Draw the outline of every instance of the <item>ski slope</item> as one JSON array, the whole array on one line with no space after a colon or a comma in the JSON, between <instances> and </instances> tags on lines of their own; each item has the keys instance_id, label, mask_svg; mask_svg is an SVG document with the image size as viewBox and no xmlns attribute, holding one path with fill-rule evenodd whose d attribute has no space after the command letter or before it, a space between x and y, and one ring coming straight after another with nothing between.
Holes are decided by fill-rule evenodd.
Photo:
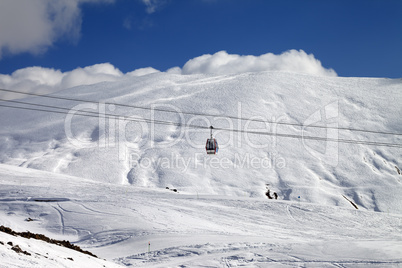
<instances>
[{"instance_id":1,"label":"ski slope","mask_svg":"<svg viewBox=\"0 0 402 268\"><path fill-rule=\"evenodd\" d=\"M19 231L41 232L56 238L68 240L93 253L121 265L140 267L234 267L238 266L255 267L265 267L269 265L288 267L302 266L335 267L357 267L371 265L382 267L400 266L402 262L402 215L300 202L244 197L231 197L216 195L194 195L177 193L164 189L148 189L126 185L115 185L5 165L1 165L1 223ZM43 249L40 254L54 254L55 250ZM36 248L24 246L23 250L32 251ZM60 268L66 262L65 258L59 262ZM35 221L25 221L28 216Z\"/></svg>"},{"instance_id":2,"label":"ski slope","mask_svg":"<svg viewBox=\"0 0 402 268\"><path fill-rule=\"evenodd\" d=\"M228 75L184 75L157 73L62 90L52 95L67 99L53 99L36 96L15 96L17 101L35 103L47 106L30 106L13 103L4 104L36 109L57 110L48 106L63 107L55 113L0 107L0 162L0 224L22 231L28 230L55 238L68 240L115 264L148 267L265 267L269 265L283 266L354 267L372 265L396 267L402 263L401 214L401 147L380 146L402 144L401 136L390 133L402 133L400 106L402 99L402 80L395 79L322 77L282 72L260 72ZM205 141L209 136L209 125L218 129L213 133L220 145L218 155L205 155ZM278 200L269 200L265 194L268 188L278 194ZM316 140L308 137L321 137L329 140ZM88 101L84 102L73 101L68 98ZM86 111L90 116L79 116ZM264 135L252 132L270 133ZM25 221L29 217L35 221Z\"/></svg>"}]
</instances>

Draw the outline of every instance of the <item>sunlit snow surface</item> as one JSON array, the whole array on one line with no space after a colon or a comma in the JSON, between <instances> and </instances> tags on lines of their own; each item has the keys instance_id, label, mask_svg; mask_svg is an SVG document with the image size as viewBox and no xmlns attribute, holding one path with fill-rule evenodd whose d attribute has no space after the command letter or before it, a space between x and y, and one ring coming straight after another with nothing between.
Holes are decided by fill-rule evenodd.
<instances>
[{"instance_id":1,"label":"sunlit snow surface","mask_svg":"<svg viewBox=\"0 0 402 268\"><path fill-rule=\"evenodd\" d=\"M309 125L372 130L389 133L402 133L401 119L402 83L401 79L345 78L327 78L285 73L267 72L219 76L209 75L177 75L158 73L112 82L66 89L53 95L92 101L80 102L32 97L17 100L67 108L60 114L0 107L0 161L0 223L20 231L43 233L57 239L66 239L116 264L149 267L265 267L269 266L362 267L369 265L384 267L402 265L402 204L399 198L401 192L402 148L282 137L282 134L395 144L402 144L401 136L327 128L313 128ZM205 142L209 135L209 125L219 128L233 129L239 132L217 130L213 133L220 145L218 155L205 155ZM159 124L159 121L206 127L201 129ZM270 200L264 195L268 188L278 194L278 200ZM241 131L270 132L278 136L249 134ZM145 107L141 109L112 105L116 103ZM80 111L90 111L94 117L77 116ZM137 122L138 117L154 122ZM346 198L358 206L357 211ZM175 110L172 114L162 110ZM24 221L29 217L35 221Z\"/></svg>"}]
</instances>

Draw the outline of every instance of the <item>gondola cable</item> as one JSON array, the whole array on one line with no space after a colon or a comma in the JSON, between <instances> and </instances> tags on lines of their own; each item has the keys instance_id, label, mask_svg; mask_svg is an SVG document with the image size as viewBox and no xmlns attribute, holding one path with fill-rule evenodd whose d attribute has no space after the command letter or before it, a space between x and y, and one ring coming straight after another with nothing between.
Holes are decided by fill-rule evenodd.
<instances>
[{"instance_id":1,"label":"gondola cable","mask_svg":"<svg viewBox=\"0 0 402 268\"><path fill-rule=\"evenodd\" d=\"M214 114L199 113L189 112L184 112L180 111L180 113L187 115L203 116L208 117L223 117L237 120L255 122L268 123L273 124L293 126L314 128L331 129L343 130L361 132L377 134L390 135L402 135L402 133L398 133L390 132L361 129L342 127L323 126L315 125L310 125L306 126L302 124L297 123L275 122L264 120L255 119L238 117L232 116L226 116ZM63 100L92 103L99 104L99 101L77 99L58 96L40 95L40 94L4 89L0 89L0 91L29 95L33 96L49 98ZM147 107L131 105L124 104L118 103L109 103L107 104L112 104L116 106L131 108L156 111L172 113L177 113L177 111L152 107Z\"/></svg>"},{"instance_id":2,"label":"gondola cable","mask_svg":"<svg viewBox=\"0 0 402 268\"><path fill-rule=\"evenodd\" d=\"M340 139L311 136L288 134L254 131L233 129L223 128L218 128L214 127L215 130L236 132L240 133L244 133L260 135L264 135L280 137L312 140L353 144L369 145L402 148L402 144L367 141ZM204 126L185 124L167 121L149 119L141 118L134 118L130 116L124 116L113 114L103 114L104 116L109 118L112 117L118 120L124 120L138 122L142 122L158 124L169 125L180 127L203 129L210 129L210 127ZM28 107L14 106L0 104L1 107L5 107L18 109L47 112L62 114L69 114L71 109L65 108L46 105L39 105L43 107L54 108L65 110L69 111L60 111L41 109ZM92 117L99 118L99 113L88 111L76 111L73 115ZM29 105L37 105L31 103Z\"/></svg>"}]
</instances>

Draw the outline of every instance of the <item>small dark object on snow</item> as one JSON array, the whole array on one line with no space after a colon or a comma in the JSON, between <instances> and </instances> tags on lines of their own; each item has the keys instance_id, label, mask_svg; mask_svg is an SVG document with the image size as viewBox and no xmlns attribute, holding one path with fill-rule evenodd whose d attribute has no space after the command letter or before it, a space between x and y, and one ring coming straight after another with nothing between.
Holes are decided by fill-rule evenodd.
<instances>
[{"instance_id":1,"label":"small dark object on snow","mask_svg":"<svg viewBox=\"0 0 402 268\"><path fill-rule=\"evenodd\" d=\"M32 254L28 253L30 252L24 251L17 245L11 248L11 249L18 253L22 253L26 255L30 255L29 256Z\"/></svg>"},{"instance_id":2,"label":"small dark object on snow","mask_svg":"<svg viewBox=\"0 0 402 268\"><path fill-rule=\"evenodd\" d=\"M13 243L11 241L7 243L8 245L13 246Z\"/></svg>"},{"instance_id":3,"label":"small dark object on snow","mask_svg":"<svg viewBox=\"0 0 402 268\"><path fill-rule=\"evenodd\" d=\"M266 191L266 195L269 199L273 199L271 195L270 194L270 190L268 189L267 193Z\"/></svg>"},{"instance_id":4,"label":"small dark object on snow","mask_svg":"<svg viewBox=\"0 0 402 268\"><path fill-rule=\"evenodd\" d=\"M269 199L275 199L273 198L278 199L278 196L276 192L273 193L274 197L275 198L272 197L270 193L270 189L269 188L265 194L268 198Z\"/></svg>"},{"instance_id":5,"label":"small dark object on snow","mask_svg":"<svg viewBox=\"0 0 402 268\"><path fill-rule=\"evenodd\" d=\"M344 195L342 195L345 199L351 203L351 204L355 209L359 209L357 205L351 200Z\"/></svg>"},{"instance_id":6,"label":"small dark object on snow","mask_svg":"<svg viewBox=\"0 0 402 268\"><path fill-rule=\"evenodd\" d=\"M396 165L395 167L396 169L398 174L401 175L402 175L401 172L401 171Z\"/></svg>"}]
</instances>

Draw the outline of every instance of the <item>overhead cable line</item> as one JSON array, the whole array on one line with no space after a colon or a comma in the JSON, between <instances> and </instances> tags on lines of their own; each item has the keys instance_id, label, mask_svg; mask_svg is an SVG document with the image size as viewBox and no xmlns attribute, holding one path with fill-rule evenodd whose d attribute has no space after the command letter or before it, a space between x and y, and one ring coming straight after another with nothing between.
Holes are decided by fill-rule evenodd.
<instances>
[{"instance_id":1,"label":"overhead cable line","mask_svg":"<svg viewBox=\"0 0 402 268\"><path fill-rule=\"evenodd\" d=\"M237 120L246 121L275 124L283 125L312 128L332 129L353 131L378 134L389 135L402 135L402 133L387 132L383 131L378 131L365 129L361 129L342 127L323 126L315 125L308 125L306 126L302 124L296 123L276 122L265 120L246 118L239 117L233 116L227 116L216 114L197 113L191 112L184 112L180 111L181 114L190 115L210 117L223 117ZM34 93L23 92L19 91L4 89L0 89L0 91L15 93L47 98L71 101L93 103L98 104L100 101L87 100L56 96L42 95ZM164 112L173 113L178 113L178 111L166 109L157 108L153 107L148 107L132 105L117 103L108 102L108 104L112 104L117 106L131 108Z\"/></svg>"},{"instance_id":2,"label":"overhead cable line","mask_svg":"<svg viewBox=\"0 0 402 268\"><path fill-rule=\"evenodd\" d=\"M98 118L103 116L106 118L116 118L117 120L134 121L162 124L170 125L181 126L181 124L173 122L157 120L146 119L141 117L128 116L124 116L116 114L100 113L92 111L75 110L68 108L53 106L49 105L37 104L25 102L10 100L5 101L8 102L27 105L29 105L42 107L62 110L63 111L51 110L47 110L35 108L27 107L16 106L12 106L0 104L0 106L4 107L21 109L25 110L29 110L47 112L63 114L69 114L74 111L73 115L77 115ZM0 99L1 102L6 100Z\"/></svg>"},{"instance_id":3,"label":"overhead cable line","mask_svg":"<svg viewBox=\"0 0 402 268\"><path fill-rule=\"evenodd\" d=\"M255 131L243 130L224 128L218 128L214 127L215 130L236 132L240 133L244 133L260 135L265 135L279 137L292 138L312 140L332 142L336 142L354 144L369 145L402 148L402 144L368 141L352 140L342 139L323 137L309 136L289 134ZM142 122L166 125L170 125L180 127L203 129L210 129L210 126L203 126L188 124L183 124L169 121L155 120L128 116L124 116L113 114L109 114L105 113L100 115L102 115L108 118L113 118L119 120L131 121L136 122ZM60 109L61 111L54 110L50 110L28 107L15 106L0 104L1 107L5 107L19 109L45 112L63 114L69 114L71 111L71 109L65 108L46 105L37 105L43 107ZM100 114L99 113L88 111L78 111L78 110L74 112L74 115L90 117L99 118ZM36 104L17 101L11 101L16 103L32 105L36 105Z\"/></svg>"}]
</instances>

